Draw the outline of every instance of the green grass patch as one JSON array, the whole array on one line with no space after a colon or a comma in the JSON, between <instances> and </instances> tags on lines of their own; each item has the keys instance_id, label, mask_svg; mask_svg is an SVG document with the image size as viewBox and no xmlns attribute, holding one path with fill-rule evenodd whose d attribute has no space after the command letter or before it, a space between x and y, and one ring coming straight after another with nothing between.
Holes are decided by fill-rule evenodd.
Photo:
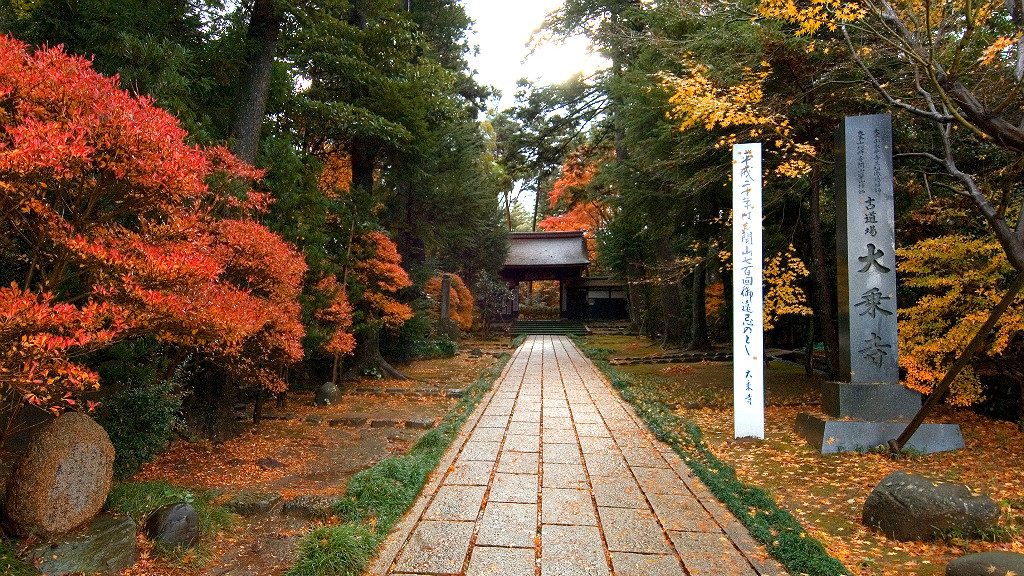
<instances>
[{"instance_id":1,"label":"green grass patch","mask_svg":"<svg viewBox=\"0 0 1024 576\"><path fill-rule=\"evenodd\" d=\"M701 431L695 424L676 415L642 380L626 375L608 362L610 350L589 347L583 338L573 338L581 349L604 374L624 399L630 403L658 439L670 445L714 494L744 525L752 536L764 544L769 553L792 573L813 576L849 575L847 568L838 560L830 555L821 542L809 535L797 519L776 504L770 494L760 488L748 485L738 478L733 468L716 457L708 448Z\"/></svg>"},{"instance_id":2,"label":"green grass patch","mask_svg":"<svg viewBox=\"0 0 1024 576\"><path fill-rule=\"evenodd\" d=\"M7 576L35 576L39 573L33 567L19 559L15 549L6 541L0 538L0 574Z\"/></svg>"},{"instance_id":3,"label":"green grass patch","mask_svg":"<svg viewBox=\"0 0 1024 576\"><path fill-rule=\"evenodd\" d=\"M195 491L179 487L160 481L130 482L118 484L109 494L106 506L108 510L132 517L141 526L151 512L164 505L182 502L188 503L196 509L200 535L200 543L193 550L194 563L205 564L209 559L209 543L218 532L231 526L235 517L230 511L223 507L212 503L215 493L208 491ZM163 556L174 561L181 561L189 550L157 546L156 551Z\"/></svg>"},{"instance_id":4,"label":"green grass patch","mask_svg":"<svg viewBox=\"0 0 1024 576\"><path fill-rule=\"evenodd\" d=\"M297 561L289 571L287 576L357 576L363 573L368 563L393 526L405 513L417 498L429 475L437 466L441 458L457 435L460 428L501 373L510 356L504 353L495 366L487 370L471 385L465 388L462 398L446 415L440 425L422 436L407 455L388 458L352 477L343 496L335 506L335 512L345 521L338 525L318 528L306 535L300 543Z\"/></svg>"}]
</instances>

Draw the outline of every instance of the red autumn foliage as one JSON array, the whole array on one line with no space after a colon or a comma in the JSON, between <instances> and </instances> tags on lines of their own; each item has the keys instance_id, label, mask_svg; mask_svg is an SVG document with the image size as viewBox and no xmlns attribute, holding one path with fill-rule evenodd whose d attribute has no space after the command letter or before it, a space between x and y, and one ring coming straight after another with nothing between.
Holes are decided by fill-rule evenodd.
<instances>
[{"instance_id":1,"label":"red autumn foliage","mask_svg":"<svg viewBox=\"0 0 1024 576\"><path fill-rule=\"evenodd\" d=\"M0 393L17 393L36 405L67 405L74 393L99 386L97 375L81 362L81 355L124 338L147 334L220 363L238 383L258 384L277 391L285 385L277 375L281 364L300 360L303 329L297 300L306 266L299 252L252 218L267 208L268 197L245 189L245 183L262 175L220 147L204 149L186 143L186 133L172 115L154 106L149 98L132 96L118 87L117 79L96 74L87 60L67 55L59 48L32 50L14 39L0 36L0 211L9 234L0 253L9 269L1 272L12 285L0 291Z\"/></svg>"},{"instance_id":2,"label":"red autumn foliage","mask_svg":"<svg viewBox=\"0 0 1024 576\"><path fill-rule=\"evenodd\" d=\"M596 254L596 234L607 222L611 218L610 207L599 199L591 199L586 192L597 171L596 161L588 160L588 149L582 149L570 155L562 167L561 176L554 182L549 198L550 209L561 209L560 213L548 217L537 224L539 228L546 231L569 231L584 230L589 256L594 261Z\"/></svg>"},{"instance_id":3,"label":"red autumn foliage","mask_svg":"<svg viewBox=\"0 0 1024 576\"><path fill-rule=\"evenodd\" d=\"M326 277L317 283L317 290L329 299L330 304L317 312L317 319L331 326L331 334L324 348L327 353L342 355L350 353L355 347L356 342L351 330L353 319L353 310L350 304L344 287L339 284L335 276L331 275Z\"/></svg>"},{"instance_id":4,"label":"red autumn foliage","mask_svg":"<svg viewBox=\"0 0 1024 576\"><path fill-rule=\"evenodd\" d=\"M357 237L352 253L353 259L352 270L354 278L361 289L361 297L357 305L365 303L364 309L367 323L380 325L392 328L398 328L413 316L413 311L409 306L394 299L394 295L400 290L412 285L410 278L401 265L401 257L394 242L384 232L372 231Z\"/></svg>"},{"instance_id":5,"label":"red autumn foliage","mask_svg":"<svg viewBox=\"0 0 1024 576\"><path fill-rule=\"evenodd\" d=\"M474 298L472 293L458 274L451 274L451 283L449 291L449 317L461 331L467 331L472 328L474 311ZM440 317L440 310L442 279L441 274L431 278L425 285L425 291L433 303L432 313L436 319Z\"/></svg>"}]
</instances>

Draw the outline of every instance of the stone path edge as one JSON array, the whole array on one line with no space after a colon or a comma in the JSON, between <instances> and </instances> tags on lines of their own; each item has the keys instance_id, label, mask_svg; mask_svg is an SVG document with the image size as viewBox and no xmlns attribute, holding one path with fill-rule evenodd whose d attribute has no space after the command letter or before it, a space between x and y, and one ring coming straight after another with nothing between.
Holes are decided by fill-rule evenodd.
<instances>
[{"instance_id":1,"label":"stone path edge","mask_svg":"<svg viewBox=\"0 0 1024 576\"><path fill-rule=\"evenodd\" d=\"M755 571L764 576L771 576L788 574L784 566L768 553L766 548L753 537L742 523L702 482L674 449L667 443L657 439L656 435L646 420L640 417L632 403L622 396L621 392L595 363L593 372L611 388L620 398L624 407L635 421L643 423L645 430L656 438L655 446L664 446L669 449L661 451L663 456L675 469L676 473L692 492L700 497L702 493L713 500L717 506L704 506L751 565ZM581 352L588 358L584 347L580 347Z\"/></svg>"},{"instance_id":2,"label":"stone path edge","mask_svg":"<svg viewBox=\"0 0 1024 576\"><path fill-rule=\"evenodd\" d=\"M429 477L413 504L391 531L363 576L380 576L387 573L401 551L426 508L431 503L431 499L419 497L424 493L433 494L439 489L447 471L454 463L496 391L496 384L504 380L512 366L516 357L525 348L521 344L510 356L501 372L493 379L489 389L481 399L472 413L461 426L458 436L451 444Z\"/></svg>"}]
</instances>

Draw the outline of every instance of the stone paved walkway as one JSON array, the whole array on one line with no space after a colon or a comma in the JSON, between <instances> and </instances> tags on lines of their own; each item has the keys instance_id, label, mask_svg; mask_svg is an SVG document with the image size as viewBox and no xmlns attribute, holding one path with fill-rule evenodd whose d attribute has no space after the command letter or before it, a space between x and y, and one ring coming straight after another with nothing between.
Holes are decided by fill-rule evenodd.
<instances>
[{"instance_id":1,"label":"stone paved walkway","mask_svg":"<svg viewBox=\"0 0 1024 576\"><path fill-rule=\"evenodd\" d=\"M533 335L517 350L507 368L471 418L416 503L392 533L368 574L499 576L650 575L775 575L784 573L666 445L654 439L633 412L568 338Z\"/></svg>"}]
</instances>

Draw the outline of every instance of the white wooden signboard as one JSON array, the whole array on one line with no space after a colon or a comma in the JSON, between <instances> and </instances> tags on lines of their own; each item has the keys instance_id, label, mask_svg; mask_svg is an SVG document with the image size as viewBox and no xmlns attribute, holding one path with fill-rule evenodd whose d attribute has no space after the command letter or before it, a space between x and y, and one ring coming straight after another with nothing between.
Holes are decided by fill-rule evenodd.
<instances>
[{"instance_id":1,"label":"white wooden signboard","mask_svg":"<svg viewBox=\"0 0 1024 576\"><path fill-rule=\"evenodd\" d=\"M761 143L734 145L733 150L733 297L734 434L736 438L752 437L764 439L764 387L762 257L762 196Z\"/></svg>"}]
</instances>

